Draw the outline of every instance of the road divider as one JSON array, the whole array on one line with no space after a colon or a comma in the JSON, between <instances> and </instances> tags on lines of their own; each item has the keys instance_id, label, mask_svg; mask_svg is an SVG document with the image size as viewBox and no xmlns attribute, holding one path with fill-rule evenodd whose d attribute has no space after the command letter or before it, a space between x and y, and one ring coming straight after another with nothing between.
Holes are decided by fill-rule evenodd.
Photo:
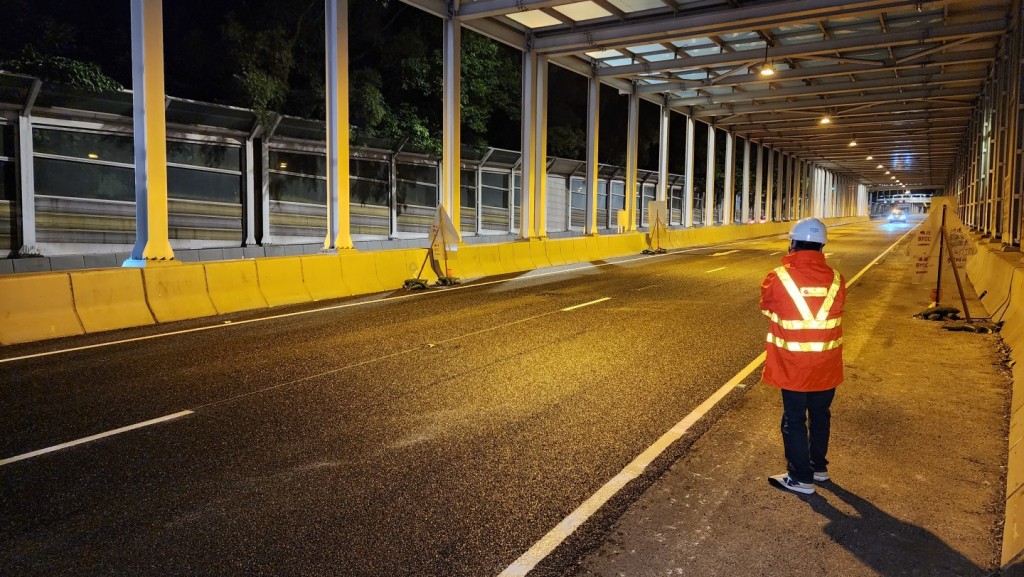
<instances>
[{"instance_id":1,"label":"road divider","mask_svg":"<svg viewBox=\"0 0 1024 577\"><path fill-rule=\"evenodd\" d=\"M248 260L224 261L204 263L210 297L218 313L222 314L264 308L269 306L259 287L259 281L255 261Z\"/></svg>"},{"instance_id":2,"label":"road divider","mask_svg":"<svg viewBox=\"0 0 1024 577\"><path fill-rule=\"evenodd\" d=\"M77 271L71 275L72 286L76 310L86 332L96 332L155 324L155 321L147 303L141 270L134 268Z\"/></svg>"},{"instance_id":3,"label":"road divider","mask_svg":"<svg viewBox=\"0 0 1024 577\"><path fill-rule=\"evenodd\" d=\"M216 315L217 312L210 298L206 282L205 270L202 264L183 264L179 265L160 266L141 269L148 306L157 322L168 322Z\"/></svg>"},{"instance_id":4,"label":"road divider","mask_svg":"<svg viewBox=\"0 0 1024 577\"><path fill-rule=\"evenodd\" d=\"M310 302L312 298L307 289L303 277L302 264L300 258L288 257L259 259L255 261L260 289L269 306L278 306Z\"/></svg>"},{"instance_id":5,"label":"road divider","mask_svg":"<svg viewBox=\"0 0 1024 577\"><path fill-rule=\"evenodd\" d=\"M0 344L6 345L83 334L84 330L76 311L69 273L42 273L27 275L0 275Z\"/></svg>"}]
</instances>

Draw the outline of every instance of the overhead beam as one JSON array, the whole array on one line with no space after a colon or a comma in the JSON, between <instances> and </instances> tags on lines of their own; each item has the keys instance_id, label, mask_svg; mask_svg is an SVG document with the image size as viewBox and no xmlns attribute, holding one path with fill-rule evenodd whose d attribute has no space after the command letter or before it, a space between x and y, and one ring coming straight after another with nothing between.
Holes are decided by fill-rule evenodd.
<instances>
[{"instance_id":1,"label":"overhead beam","mask_svg":"<svg viewBox=\"0 0 1024 577\"><path fill-rule=\"evenodd\" d=\"M570 32L558 31L537 34L534 45L534 50L550 53L602 48L641 42L653 42L690 37L704 37L732 32L748 31L753 28L769 28L777 26L865 13L873 13L881 10L906 8L908 2L895 0L870 0L858 2L847 2L843 0L789 0L734 8L718 9L702 12L668 12L662 17L651 16L641 21L628 21L620 25L580 26ZM925 3L930 7L934 3Z\"/></svg>"},{"instance_id":2,"label":"overhead beam","mask_svg":"<svg viewBox=\"0 0 1024 577\"><path fill-rule=\"evenodd\" d=\"M693 115L697 118L710 118L735 114L806 109L832 108L839 106L850 104L901 102L916 100L927 100L935 98L946 98L956 96L977 96L977 89L944 88L933 90L929 89L903 92L897 94L885 93L851 96L846 96L824 99L809 99L787 102L758 105L731 106L715 109L704 109L694 111Z\"/></svg>"},{"instance_id":3,"label":"overhead beam","mask_svg":"<svg viewBox=\"0 0 1024 577\"><path fill-rule=\"evenodd\" d=\"M809 56L845 50L851 51L876 49L881 45L897 45L958 39L967 36L976 39L985 36L995 36L1003 33L1007 25L1005 17L983 22L945 26L928 26L902 30L883 35L865 35L837 38L815 42L771 46L766 50L756 49L645 63L599 68L598 75L602 77L618 76L665 71L678 71L697 70L707 67L736 65L749 60L778 59ZM876 67L884 67L888 62L878 61Z\"/></svg>"},{"instance_id":4,"label":"overhead beam","mask_svg":"<svg viewBox=\"0 0 1024 577\"><path fill-rule=\"evenodd\" d=\"M920 74L895 78L826 84L788 88L776 88L768 90L699 97L668 99L670 106L696 106L755 101L764 102L768 100L786 98L794 96L822 94L834 94L848 92L862 92L875 89L899 88L924 85L930 86L950 83L971 82L981 83L986 79L983 70L978 73L969 72L942 74Z\"/></svg>"},{"instance_id":5,"label":"overhead beam","mask_svg":"<svg viewBox=\"0 0 1024 577\"><path fill-rule=\"evenodd\" d=\"M472 2L464 2L455 15L457 19L463 21L529 11L576 3L581 0L476 0Z\"/></svg>"},{"instance_id":6,"label":"overhead beam","mask_svg":"<svg viewBox=\"0 0 1024 577\"><path fill-rule=\"evenodd\" d=\"M906 69L924 70L939 74L942 70L939 66L951 64L986 64L995 58L992 50L975 50L953 54L933 54L925 61L912 64L879 67L875 65L849 64L780 70L772 77L771 83L793 80L799 80L882 72L895 72ZM642 84L639 88L640 93L661 93L673 90L688 90L694 88L711 86L710 80L674 80L650 84ZM765 78L756 73L729 77L728 81L715 83L716 86L724 87L766 82ZM934 68L923 69L926 65Z\"/></svg>"}]
</instances>

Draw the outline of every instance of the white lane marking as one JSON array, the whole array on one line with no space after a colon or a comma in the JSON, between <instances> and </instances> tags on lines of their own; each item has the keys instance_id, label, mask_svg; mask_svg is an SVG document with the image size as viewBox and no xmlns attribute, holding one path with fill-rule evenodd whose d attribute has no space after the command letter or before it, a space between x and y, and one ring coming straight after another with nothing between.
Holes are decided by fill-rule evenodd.
<instances>
[{"instance_id":1,"label":"white lane marking","mask_svg":"<svg viewBox=\"0 0 1024 577\"><path fill-rule=\"evenodd\" d=\"M605 297L603 298L588 302L568 307L561 309L562 312L570 311L606 301L611 300L611 297Z\"/></svg>"},{"instance_id":2,"label":"white lane marking","mask_svg":"<svg viewBox=\"0 0 1024 577\"><path fill-rule=\"evenodd\" d=\"M742 370L648 448L565 518L501 573L497 577L524 577L533 569L623 487L641 474L647 466L669 446L687 432L689 428L734 389L746 389L740 382L764 362L767 352L763 352ZM847 284L848 288L853 286L863 275L912 231L907 233L857 273Z\"/></svg>"},{"instance_id":3,"label":"white lane marking","mask_svg":"<svg viewBox=\"0 0 1024 577\"><path fill-rule=\"evenodd\" d=\"M825 252L824 255L826 258L831 256L835 253L829 252Z\"/></svg>"},{"instance_id":4,"label":"white lane marking","mask_svg":"<svg viewBox=\"0 0 1024 577\"><path fill-rule=\"evenodd\" d=\"M723 252L715 253L710 256L714 257L723 256L728 255L739 252L738 248L733 250Z\"/></svg>"},{"instance_id":5,"label":"white lane marking","mask_svg":"<svg viewBox=\"0 0 1024 577\"><path fill-rule=\"evenodd\" d=\"M566 517L527 551L502 572L498 577L523 577L539 563L621 489L631 481L642 475L645 469L673 443L680 438L702 417L763 362L767 353L763 353L753 361L638 456L575 510Z\"/></svg>"},{"instance_id":6,"label":"white lane marking","mask_svg":"<svg viewBox=\"0 0 1024 577\"><path fill-rule=\"evenodd\" d=\"M780 252L782 251L778 251L776 252L770 253L769 256L774 256L782 253Z\"/></svg>"},{"instance_id":7,"label":"white lane marking","mask_svg":"<svg viewBox=\"0 0 1024 577\"><path fill-rule=\"evenodd\" d=\"M712 269L704 272L708 273L716 272L722 270L723 270L727 267L718 267L720 268L718 268Z\"/></svg>"},{"instance_id":8,"label":"white lane marking","mask_svg":"<svg viewBox=\"0 0 1024 577\"><path fill-rule=\"evenodd\" d=\"M176 413L153 419L101 433L30 452L3 459L0 459L0 466L31 458L44 454L60 450L118 434L179 418L188 415L193 414L193 410L185 410Z\"/></svg>"}]
</instances>

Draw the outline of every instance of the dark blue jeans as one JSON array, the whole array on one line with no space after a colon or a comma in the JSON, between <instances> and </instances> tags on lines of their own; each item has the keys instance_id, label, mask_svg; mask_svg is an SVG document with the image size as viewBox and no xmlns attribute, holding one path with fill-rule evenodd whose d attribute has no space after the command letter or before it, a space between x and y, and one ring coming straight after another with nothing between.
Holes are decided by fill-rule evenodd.
<instances>
[{"instance_id":1,"label":"dark blue jeans","mask_svg":"<svg viewBox=\"0 0 1024 577\"><path fill-rule=\"evenodd\" d=\"M826 457L830 432L830 407L835 394L835 389L816 392L799 392L782 390L783 410L781 428L788 471L791 478L804 483L813 483L813 471L826 471L828 462Z\"/></svg>"}]
</instances>

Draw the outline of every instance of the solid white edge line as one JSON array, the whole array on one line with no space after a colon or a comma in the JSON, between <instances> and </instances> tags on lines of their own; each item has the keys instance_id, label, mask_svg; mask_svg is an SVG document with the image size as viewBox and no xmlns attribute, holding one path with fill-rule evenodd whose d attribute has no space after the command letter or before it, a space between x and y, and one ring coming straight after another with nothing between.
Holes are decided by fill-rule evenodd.
<instances>
[{"instance_id":1,"label":"solid white edge line","mask_svg":"<svg viewBox=\"0 0 1024 577\"><path fill-rule=\"evenodd\" d=\"M501 573L497 577L524 577L620 490L631 481L641 475L648 465L669 446L684 435L691 427L733 389L742 387L741 381L762 364L767 352L763 352L743 369L643 452L576 509L567 516ZM910 230L863 268L847 284L848 288L858 281L862 275L896 247L914 229Z\"/></svg>"},{"instance_id":2,"label":"solid white edge line","mask_svg":"<svg viewBox=\"0 0 1024 577\"><path fill-rule=\"evenodd\" d=\"M722 270L723 270L727 267L721 267L713 269L706 271L705 272L705 273L709 273L716 272Z\"/></svg>"},{"instance_id":3,"label":"solid white edge line","mask_svg":"<svg viewBox=\"0 0 1024 577\"><path fill-rule=\"evenodd\" d=\"M37 456L71 447L137 429L193 414L192 410L185 410L179 412L101 433L56 445L42 449L4 459L0 459L0 466L31 458Z\"/></svg>"},{"instance_id":4,"label":"solid white edge line","mask_svg":"<svg viewBox=\"0 0 1024 577\"><path fill-rule=\"evenodd\" d=\"M588 519L620 490L631 481L642 475L646 468L669 446L684 435L689 429L694 424L762 363L767 353L763 353L656 441L575 510L567 516L533 546L502 572L498 577L523 577Z\"/></svg>"},{"instance_id":5,"label":"solid white edge line","mask_svg":"<svg viewBox=\"0 0 1024 577\"><path fill-rule=\"evenodd\" d=\"M571 311L577 309L606 301L611 300L611 297L605 297L599 299L561 309L562 312Z\"/></svg>"}]
</instances>

